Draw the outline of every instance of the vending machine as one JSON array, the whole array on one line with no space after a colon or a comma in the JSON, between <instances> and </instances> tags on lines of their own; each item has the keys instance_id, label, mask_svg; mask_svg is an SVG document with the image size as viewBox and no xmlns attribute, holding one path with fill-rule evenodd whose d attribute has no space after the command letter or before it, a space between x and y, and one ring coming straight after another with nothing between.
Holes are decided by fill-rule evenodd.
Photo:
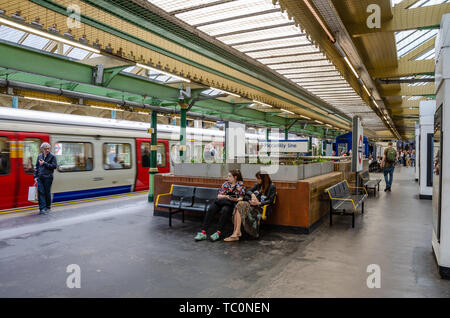
<instances>
[{"instance_id":1,"label":"vending machine","mask_svg":"<svg viewBox=\"0 0 450 318\"><path fill-rule=\"evenodd\" d=\"M434 120L433 151L433 222L432 244L441 277L450 279L450 166L448 163L450 159L450 140L449 136L450 132L450 14L444 14L441 24L441 28L436 40L436 66L435 73L436 103L437 107Z\"/></svg>"},{"instance_id":2,"label":"vending machine","mask_svg":"<svg viewBox=\"0 0 450 318\"><path fill-rule=\"evenodd\" d=\"M419 195L420 199L432 199L433 185L433 144L434 122L434 116L436 109L436 101L433 100L429 101L421 101L419 105L419 112L420 116L419 125L420 132L419 133L419 185Z\"/></svg>"}]
</instances>

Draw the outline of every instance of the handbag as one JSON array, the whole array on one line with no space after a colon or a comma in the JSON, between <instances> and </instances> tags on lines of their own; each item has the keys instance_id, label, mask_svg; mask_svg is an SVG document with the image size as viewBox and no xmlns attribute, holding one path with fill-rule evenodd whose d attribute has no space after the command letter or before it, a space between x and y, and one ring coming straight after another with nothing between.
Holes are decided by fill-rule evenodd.
<instances>
[{"instance_id":1,"label":"handbag","mask_svg":"<svg viewBox=\"0 0 450 318\"><path fill-rule=\"evenodd\" d=\"M217 199L213 202L217 205L220 206L234 206L235 202L230 200L226 198L222 198L221 199Z\"/></svg>"},{"instance_id":2,"label":"handbag","mask_svg":"<svg viewBox=\"0 0 450 318\"><path fill-rule=\"evenodd\" d=\"M38 202L38 193L37 184L36 182L33 186L29 187L28 194L28 201L34 202Z\"/></svg>"}]
</instances>

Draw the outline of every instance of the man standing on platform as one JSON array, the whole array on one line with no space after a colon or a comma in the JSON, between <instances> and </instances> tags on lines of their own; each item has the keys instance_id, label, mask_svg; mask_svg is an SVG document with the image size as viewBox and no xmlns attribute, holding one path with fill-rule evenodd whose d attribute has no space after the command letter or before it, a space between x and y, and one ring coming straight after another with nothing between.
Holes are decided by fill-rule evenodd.
<instances>
[{"instance_id":1,"label":"man standing on platform","mask_svg":"<svg viewBox=\"0 0 450 318\"><path fill-rule=\"evenodd\" d=\"M50 152L51 148L50 144L46 142L43 142L40 148L42 152L37 158L36 167L34 174L35 181L38 187L38 197L40 214L47 214L51 209L51 187L53 180L53 173L57 166L57 161L55 156Z\"/></svg>"},{"instance_id":2,"label":"man standing on platform","mask_svg":"<svg viewBox=\"0 0 450 318\"><path fill-rule=\"evenodd\" d=\"M384 152L384 156L381 165L381 167L385 169L383 169L385 179L386 187L384 191L391 191L391 187L393 180L393 176L396 158L398 156L394 148L393 150L393 143L389 141L388 145L388 149L387 147Z\"/></svg>"}]
</instances>

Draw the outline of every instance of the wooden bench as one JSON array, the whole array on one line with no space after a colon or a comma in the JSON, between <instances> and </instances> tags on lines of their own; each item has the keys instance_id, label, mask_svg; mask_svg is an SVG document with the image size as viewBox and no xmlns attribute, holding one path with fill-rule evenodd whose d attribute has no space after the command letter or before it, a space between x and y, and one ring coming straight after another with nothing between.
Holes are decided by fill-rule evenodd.
<instances>
[{"instance_id":1,"label":"wooden bench","mask_svg":"<svg viewBox=\"0 0 450 318\"><path fill-rule=\"evenodd\" d=\"M380 187L380 183L382 179L376 179L372 180L371 181L370 176L368 171L365 171L359 174L359 175L362 181L362 184L367 190L372 189L373 189L374 193L375 196L377 191L377 189L379 193Z\"/></svg>"},{"instance_id":2,"label":"wooden bench","mask_svg":"<svg viewBox=\"0 0 450 318\"><path fill-rule=\"evenodd\" d=\"M355 215L357 210L361 205L362 209L362 215L364 212L364 202L368 195L367 190L363 187L350 187L346 179L325 190L329 194L330 200L330 225L332 225L332 214L341 215L352 215L352 228L356 227L355 226ZM351 193L350 189L354 189L356 193Z\"/></svg>"}]
</instances>

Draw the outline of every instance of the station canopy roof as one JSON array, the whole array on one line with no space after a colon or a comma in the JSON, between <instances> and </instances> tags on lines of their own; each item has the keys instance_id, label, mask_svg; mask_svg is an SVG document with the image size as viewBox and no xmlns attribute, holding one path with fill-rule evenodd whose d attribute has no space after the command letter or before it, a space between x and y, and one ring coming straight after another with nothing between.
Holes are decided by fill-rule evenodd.
<instances>
[{"instance_id":1,"label":"station canopy roof","mask_svg":"<svg viewBox=\"0 0 450 318\"><path fill-rule=\"evenodd\" d=\"M380 119L355 91L325 54L312 42L310 38L280 7L271 0L243 0L227 1L205 0L148 0L149 2L200 31L243 53L276 72L280 75L337 109L351 117L355 115L360 116L366 127L375 130L387 128ZM266 111L262 106L260 111Z\"/></svg>"}]
</instances>

